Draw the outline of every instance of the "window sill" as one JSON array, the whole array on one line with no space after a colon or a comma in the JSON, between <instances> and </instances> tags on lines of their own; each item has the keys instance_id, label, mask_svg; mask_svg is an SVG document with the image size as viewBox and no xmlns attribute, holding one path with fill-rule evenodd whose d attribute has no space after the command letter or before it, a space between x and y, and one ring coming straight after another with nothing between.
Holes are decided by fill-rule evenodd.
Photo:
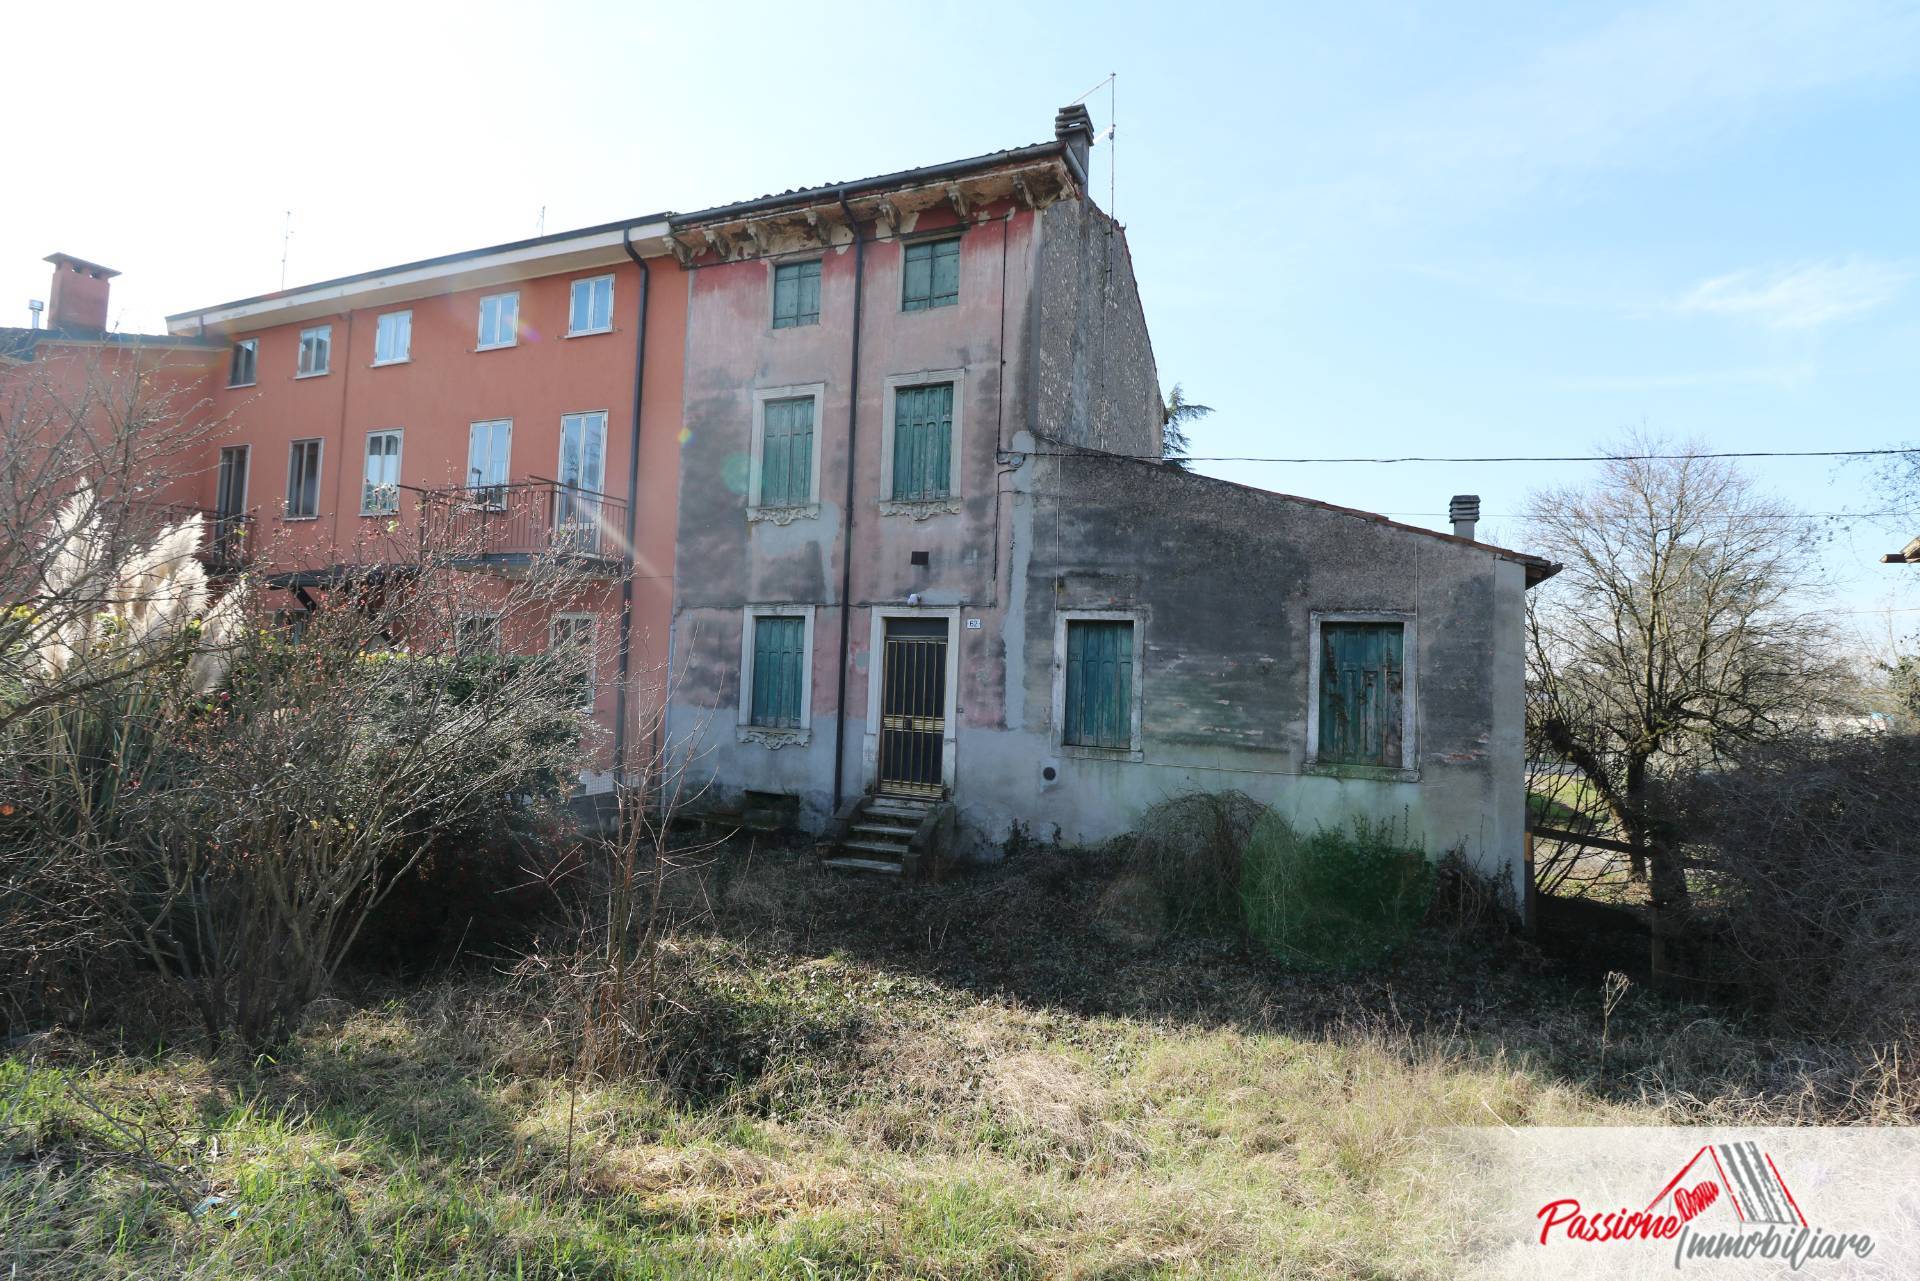
<instances>
[{"instance_id":1,"label":"window sill","mask_svg":"<svg viewBox=\"0 0 1920 1281\"><path fill-rule=\"evenodd\" d=\"M257 380L241 383L230 383L226 385L226 389L231 390L251 388L258 385Z\"/></svg>"},{"instance_id":2,"label":"window sill","mask_svg":"<svg viewBox=\"0 0 1920 1281\"><path fill-rule=\"evenodd\" d=\"M882 500L878 506L881 516L904 516L916 520L924 520L934 516L946 514L957 515L961 512L961 500L956 497L928 500Z\"/></svg>"},{"instance_id":3,"label":"window sill","mask_svg":"<svg viewBox=\"0 0 1920 1281\"><path fill-rule=\"evenodd\" d=\"M283 522L289 523L315 521L319 519L318 514L308 515L294 515L288 514L282 516Z\"/></svg>"},{"instance_id":4,"label":"window sill","mask_svg":"<svg viewBox=\"0 0 1920 1281\"><path fill-rule=\"evenodd\" d=\"M402 365L411 363L410 357L405 357L401 358L388 360L376 360L371 363L370 368L379 368L397 365Z\"/></svg>"},{"instance_id":5,"label":"window sill","mask_svg":"<svg viewBox=\"0 0 1920 1281\"><path fill-rule=\"evenodd\" d=\"M610 334L616 331L610 326L605 328L580 331L569 331L562 335L562 339L569 339Z\"/></svg>"},{"instance_id":6,"label":"window sill","mask_svg":"<svg viewBox=\"0 0 1920 1281\"><path fill-rule=\"evenodd\" d=\"M478 345L471 350L476 353L507 349L517 346L517 341L505 342Z\"/></svg>"},{"instance_id":7,"label":"window sill","mask_svg":"<svg viewBox=\"0 0 1920 1281\"><path fill-rule=\"evenodd\" d=\"M388 518L397 517L399 513L397 509L389 510L363 510L357 514L363 518Z\"/></svg>"},{"instance_id":8,"label":"window sill","mask_svg":"<svg viewBox=\"0 0 1920 1281\"><path fill-rule=\"evenodd\" d=\"M1056 747L1056 752L1060 757L1093 760L1101 760L1140 763L1144 761L1144 750L1135 749L1107 748L1081 745L1063 744Z\"/></svg>"},{"instance_id":9,"label":"window sill","mask_svg":"<svg viewBox=\"0 0 1920 1281\"><path fill-rule=\"evenodd\" d=\"M1302 769L1305 775L1345 779L1391 782L1418 782L1421 772L1416 768L1405 768L1374 765L1325 762L1309 760Z\"/></svg>"},{"instance_id":10,"label":"window sill","mask_svg":"<svg viewBox=\"0 0 1920 1281\"><path fill-rule=\"evenodd\" d=\"M772 505L750 506L746 509L748 523L769 523L780 526L786 526L798 520L818 519L820 508L818 502L801 505Z\"/></svg>"},{"instance_id":11,"label":"window sill","mask_svg":"<svg viewBox=\"0 0 1920 1281\"><path fill-rule=\"evenodd\" d=\"M784 324L776 323L769 327L771 331L776 333L795 329L816 328L820 325L818 317L812 319Z\"/></svg>"},{"instance_id":12,"label":"window sill","mask_svg":"<svg viewBox=\"0 0 1920 1281\"><path fill-rule=\"evenodd\" d=\"M957 306L958 298L938 302L923 304L916 306L903 304L901 308L901 314L922 314L940 311Z\"/></svg>"},{"instance_id":13,"label":"window sill","mask_svg":"<svg viewBox=\"0 0 1920 1281\"><path fill-rule=\"evenodd\" d=\"M327 376L331 371L329 369L295 374L295 380L302 380Z\"/></svg>"},{"instance_id":14,"label":"window sill","mask_svg":"<svg viewBox=\"0 0 1920 1281\"><path fill-rule=\"evenodd\" d=\"M774 750L789 746L805 746L810 743L811 735L810 728L776 728L745 724L736 726L736 742L761 746Z\"/></svg>"}]
</instances>

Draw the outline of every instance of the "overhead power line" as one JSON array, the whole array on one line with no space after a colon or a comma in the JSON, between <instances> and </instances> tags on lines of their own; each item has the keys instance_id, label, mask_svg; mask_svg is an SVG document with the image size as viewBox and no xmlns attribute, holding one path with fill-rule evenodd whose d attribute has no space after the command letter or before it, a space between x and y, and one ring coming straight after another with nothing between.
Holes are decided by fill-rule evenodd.
<instances>
[{"instance_id":1,"label":"overhead power line","mask_svg":"<svg viewBox=\"0 0 1920 1281\"><path fill-rule=\"evenodd\" d=\"M1445 464L1597 462L1618 461L1675 461L1697 459L1860 457L1920 454L1920 446L1883 448L1797 451L1723 451L1686 453L1511 456L1306 457L1244 456L1186 456L1184 462L1253 462L1299 464L1399 464L1412 463Z\"/></svg>"},{"instance_id":2,"label":"overhead power line","mask_svg":"<svg viewBox=\"0 0 1920 1281\"><path fill-rule=\"evenodd\" d=\"M1809 512L1741 513L1730 514L1732 519L1769 521L1780 520L1829 519L1863 520L1868 519L1912 519L1916 514L1912 511L1881 511L1877 512ZM1451 513L1440 511L1425 512L1381 512L1377 514L1395 518L1449 518ZM1481 512L1479 519L1483 521L1502 519L1530 520L1526 513L1491 513ZM1728 519L1729 515L1723 515L1719 519Z\"/></svg>"}]
</instances>

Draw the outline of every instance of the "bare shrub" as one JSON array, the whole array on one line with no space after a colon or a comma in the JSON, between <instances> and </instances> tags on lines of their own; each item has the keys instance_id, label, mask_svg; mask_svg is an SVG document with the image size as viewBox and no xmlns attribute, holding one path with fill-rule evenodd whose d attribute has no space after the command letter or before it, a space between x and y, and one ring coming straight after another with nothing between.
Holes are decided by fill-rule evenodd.
<instances>
[{"instance_id":1,"label":"bare shrub","mask_svg":"<svg viewBox=\"0 0 1920 1281\"><path fill-rule=\"evenodd\" d=\"M1733 977L1753 989L1785 1023L1800 1031L1887 1041L1910 1036L1920 1027L1920 762L1920 737L1864 736L1833 738L1808 737L1741 751L1728 768L1697 773L1680 786L1672 799L1708 898L1713 935L1735 959Z\"/></svg>"},{"instance_id":2,"label":"bare shrub","mask_svg":"<svg viewBox=\"0 0 1920 1281\"><path fill-rule=\"evenodd\" d=\"M443 838L509 827L561 795L585 759L578 654L562 652L520 658L469 649L459 640L459 613L480 589L504 620L544 620L574 586L563 564L536 564L521 578L479 589L458 547L395 545L373 567L335 572L297 642L242 620L250 614L244 579L212 604L196 559L198 522L168 528L156 542L127 548L87 506L62 515L48 562L98 581L113 610L47 634L21 673L0 755L17 800L0 837L9 909L57 944L67 910L110 950L134 956L186 990L216 1045L230 1032L255 1048L284 1038L335 976L379 902ZM78 661L97 678L53 698L43 689ZM38 852L60 851L57 867Z\"/></svg>"},{"instance_id":3,"label":"bare shrub","mask_svg":"<svg viewBox=\"0 0 1920 1281\"><path fill-rule=\"evenodd\" d=\"M1255 829L1269 811L1243 792L1230 790L1218 792L1192 792L1172 797L1150 808L1142 819L1128 858L1129 868L1152 885L1167 908L1168 924L1177 929L1199 928L1238 932L1241 927L1240 889L1242 861Z\"/></svg>"}]
</instances>

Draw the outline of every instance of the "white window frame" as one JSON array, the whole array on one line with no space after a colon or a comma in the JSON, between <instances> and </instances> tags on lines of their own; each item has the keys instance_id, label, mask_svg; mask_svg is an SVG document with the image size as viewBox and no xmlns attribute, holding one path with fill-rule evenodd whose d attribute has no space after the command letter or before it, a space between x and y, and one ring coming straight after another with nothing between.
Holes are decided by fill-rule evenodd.
<instances>
[{"instance_id":1,"label":"white window frame","mask_svg":"<svg viewBox=\"0 0 1920 1281\"><path fill-rule=\"evenodd\" d=\"M613 328L614 303L614 276L611 272L598 275L576 278L569 282L568 322L567 338L612 332ZM573 327L576 293L582 285L594 285L605 281L607 293L607 319L605 325L595 328L577 329Z\"/></svg>"},{"instance_id":2,"label":"white window frame","mask_svg":"<svg viewBox=\"0 0 1920 1281\"><path fill-rule=\"evenodd\" d=\"M326 438L322 436L298 436L286 444L286 499L280 503L280 520L321 520L321 487L326 479ZM320 446L313 453L313 512L294 516L294 450L295 446Z\"/></svg>"},{"instance_id":3,"label":"white window frame","mask_svg":"<svg viewBox=\"0 0 1920 1281\"><path fill-rule=\"evenodd\" d=\"M753 390L752 431L747 499L747 517L749 521L772 520L782 525L796 518L816 518L819 513L821 467L821 429L823 421L825 382L779 387L757 388ZM804 504L764 505L759 502L763 470L766 406L770 401L812 398L814 429L807 500Z\"/></svg>"},{"instance_id":4,"label":"white window frame","mask_svg":"<svg viewBox=\"0 0 1920 1281\"><path fill-rule=\"evenodd\" d=\"M908 515L920 517L936 512L959 513L962 500L965 382L965 369L932 369L889 375L883 381L883 414L881 448L880 510L882 515ZM949 496L945 499L926 501L896 500L892 498L895 422L899 389L943 382L952 383L953 401L950 448Z\"/></svg>"},{"instance_id":5,"label":"white window frame","mask_svg":"<svg viewBox=\"0 0 1920 1281\"><path fill-rule=\"evenodd\" d=\"M376 319L374 367L411 362L411 309L402 309L396 311L379 314ZM383 329L390 320L396 322L396 328L402 330L405 341L402 353L396 356L381 357L380 350Z\"/></svg>"},{"instance_id":6,"label":"white window frame","mask_svg":"<svg viewBox=\"0 0 1920 1281\"><path fill-rule=\"evenodd\" d=\"M502 492L499 501L483 504L491 510L501 510L505 505L505 487L510 483L511 473L513 418L495 418L497 419L472 420L469 425L469 447L465 489L470 493L477 489L497 487L495 482L482 481L477 486L472 482L471 469L473 434L475 428L496 426L504 424L506 428L507 444L501 479L496 483Z\"/></svg>"},{"instance_id":7,"label":"white window frame","mask_svg":"<svg viewBox=\"0 0 1920 1281\"><path fill-rule=\"evenodd\" d=\"M865 787L872 788L878 780L881 695L884 664L885 625L889 619L943 618L947 624L947 658L945 678L945 728L943 734L941 773L943 785L951 796L955 788L957 752L956 747L961 717L958 682L962 658L961 606L876 605L870 609L867 718L862 751Z\"/></svg>"},{"instance_id":8,"label":"white window frame","mask_svg":"<svg viewBox=\"0 0 1920 1281\"><path fill-rule=\"evenodd\" d=\"M331 371L331 324L325 324L300 330L296 361L296 378L309 378L329 375ZM326 365L316 369L302 370L301 365L305 363L309 337L319 336L326 344Z\"/></svg>"},{"instance_id":9,"label":"white window frame","mask_svg":"<svg viewBox=\"0 0 1920 1281\"><path fill-rule=\"evenodd\" d=\"M738 740L776 748L790 743L805 745L811 737L812 672L815 654L815 604L748 604L742 611L740 679L738 690L736 736ZM751 721L754 653L754 621L756 617L798 617L803 619L803 653L798 728L780 728L754 725Z\"/></svg>"},{"instance_id":10,"label":"white window frame","mask_svg":"<svg viewBox=\"0 0 1920 1281\"><path fill-rule=\"evenodd\" d=\"M221 447L216 457L216 498L215 515L234 515L243 514L247 511L250 494L251 443L240 443ZM238 452L242 461L239 463L241 493L238 507L231 513L221 513L218 509L218 470L228 452Z\"/></svg>"},{"instance_id":11,"label":"white window frame","mask_svg":"<svg viewBox=\"0 0 1920 1281\"><path fill-rule=\"evenodd\" d=\"M229 358L229 388L242 388L258 385L258 338L248 338L233 342ZM253 376L244 382L233 381L233 356L240 348L250 351L250 362Z\"/></svg>"},{"instance_id":12,"label":"white window frame","mask_svg":"<svg viewBox=\"0 0 1920 1281\"><path fill-rule=\"evenodd\" d=\"M359 515L364 516L391 516L397 514L399 507L399 482L404 456L404 429L398 428L372 429L366 433L365 444L370 444L374 437L391 436L398 438L398 448L395 453L393 505L389 508L372 508L367 505L367 493L369 478L365 473L368 455L363 445L363 475Z\"/></svg>"},{"instance_id":13,"label":"white window frame","mask_svg":"<svg viewBox=\"0 0 1920 1281\"><path fill-rule=\"evenodd\" d=\"M1310 612L1306 746L1305 768L1329 772L1375 771L1410 780L1418 777L1417 727L1418 691L1418 640L1416 614L1406 611L1381 611L1327 610ZM1402 757L1399 767L1320 762L1319 758L1320 699L1322 671L1322 625L1326 623L1399 623L1403 626Z\"/></svg>"},{"instance_id":14,"label":"white window frame","mask_svg":"<svg viewBox=\"0 0 1920 1281\"><path fill-rule=\"evenodd\" d=\"M577 710L590 713L595 707L598 689L598 616L590 612L569 611L556 613L549 618L548 652L555 652L558 646L557 633L562 623L584 623L588 630L588 640L585 648L587 667L587 680L585 696Z\"/></svg>"},{"instance_id":15,"label":"white window frame","mask_svg":"<svg viewBox=\"0 0 1920 1281\"><path fill-rule=\"evenodd\" d=\"M464 657L471 653L485 652L497 655L503 654L505 649L503 631L501 625L501 614L497 611L471 611L458 614L455 619L452 639L456 657ZM492 624L493 642L486 650L470 650L465 647L461 635L462 630L468 623L483 621L488 621Z\"/></svg>"},{"instance_id":16,"label":"white window frame","mask_svg":"<svg viewBox=\"0 0 1920 1281\"><path fill-rule=\"evenodd\" d=\"M1059 756L1144 762L1143 722L1146 614L1137 610L1102 610L1068 609L1055 612L1054 651L1051 704L1052 714L1051 743L1053 752ZM1128 749L1065 743L1068 623L1076 621L1131 622L1133 629L1133 675L1131 685L1130 733Z\"/></svg>"},{"instance_id":17,"label":"white window frame","mask_svg":"<svg viewBox=\"0 0 1920 1281\"><path fill-rule=\"evenodd\" d=\"M518 289L481 296L478 301L476 324L476 351L493 350L517 346L518 314L520 295ZM486 309L488 303L511 299L512 320L507 329L507 336L504 340L486 341L485 336Z\"/></svg>"},{"instance_id":18,"label":"white window frame","mask_svg":"<svg viewBox=\"0 0 1920 1281\"><path fill-rule=\"evenodd\" d=\"M298 521L317 520L323 494L322 487L324 480L324 453L325 439L321 437L304 437L289 440L289 461L287 479L287 490L282 509L282 518L286 521ZM293 495L292 488L292 452L294 448L306 444L316 444L314 469L315 511L305 514L294 514L291 507Z\"/></svg>"}]
</instances>

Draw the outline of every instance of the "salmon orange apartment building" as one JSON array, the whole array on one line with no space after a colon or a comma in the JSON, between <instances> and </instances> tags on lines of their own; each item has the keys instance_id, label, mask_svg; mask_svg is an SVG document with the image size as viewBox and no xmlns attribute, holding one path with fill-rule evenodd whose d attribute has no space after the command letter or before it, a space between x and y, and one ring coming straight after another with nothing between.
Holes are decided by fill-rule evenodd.
<instances>
[{"instance_id":1,"label":"salmon orange apartment building","mask_svg":"<svg viewBox=\"0 0 1920 1281\"><path fill-rule=\"evenodd\" d=\"M666 680L687 279L666 246L664 218L646 217L459 253L178 313L167 318L170 334L220 344L224 365L208 389L209 409L228 425L217 459L203 467L199 502L220 529L242 519L264 562L255 566L293 619L338 580L381 562L420 520L454 511L487 565L507 571L533 557L564 551L578 583L547 617L504 637L483 577L476 577L471 612L459 621L475 642L523 650L560 638L586 645L594 659L593 710L618 744Z\"/></svg>"}]
</instances>

